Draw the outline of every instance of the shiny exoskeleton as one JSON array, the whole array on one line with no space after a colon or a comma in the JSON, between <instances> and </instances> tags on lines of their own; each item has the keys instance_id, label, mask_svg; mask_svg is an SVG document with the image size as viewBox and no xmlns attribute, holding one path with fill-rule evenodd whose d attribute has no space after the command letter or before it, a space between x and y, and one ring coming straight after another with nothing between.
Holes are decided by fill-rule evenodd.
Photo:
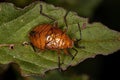
<instances>
[{"instance_id":1,"label":"shiny exoskeleton","mask_svg":"<svg viewBox=\"0 0 120 80\"><path fill-rule=\"evenodd\" d=\"M30 37L29 35L30 40L33 45L34 46L42 50L48 49L52 50L61 49L72 48L73 46L73 40L70 39L68 35L66 35L66 33L57 27L53 27L53 25L49 24L45 24L38 26L33 29L30 33Z\"/></svg>"},{"instance_id":2,"label":"shiny exoskeleton","mask_svg":"<svg viewBox=\"0 0 120 80\"><path fill-rule=\"evenodd\" d=\"M70 38L66 33L66 31L68 28L66 17L68 13L68 12L66 13L64 17L64 21L66 25L67 29L65 30L64 31L59 28L57 23L55 19L47 15L42 12L42 5L40 5L40 14L44 16L49 18L50 19L54 21L54 24L47 24L49 23L38 25L40 26L37 26L34 28L32 30L29 34L30 42L33 47L33 48L36 52L35 48L37 48L41 50L46 50L46 49L50 50L54 50L58 52L59 55L61 49L62 50L63 50L65 54L70 54L68 55L72 56L72 61L78 52L74 47L73 49L74 44L76 44L76 47L81 47L78 45L78 41L82 40L81 39L81 38L80 39L75 41L71 39ZM68 50L69 49L71 49L75 50L76 54L75 52L74 57ZM58 65L59 69L61 69L60 64L61 66L60 61L60 56L58 56L58 63L59 61ZM81 37L81 32L79 22L78 25L80 32L80 37Z\"/></svg>"}]
</instances>

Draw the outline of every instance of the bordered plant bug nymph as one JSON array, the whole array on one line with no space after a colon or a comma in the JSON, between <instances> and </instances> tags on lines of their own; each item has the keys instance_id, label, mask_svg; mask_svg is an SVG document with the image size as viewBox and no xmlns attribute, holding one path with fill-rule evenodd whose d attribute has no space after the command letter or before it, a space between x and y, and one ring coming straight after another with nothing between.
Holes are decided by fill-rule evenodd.
<instances>
[{"instance_id":1,"label":"bordered plant bug nymph","mask_svg":"<svg viewBox=\"0 0 120 80\"><path fill-rule=\"evenodd\" d=\"M76 40L76 41L70 38L66 33L68 29L68 26L66 18L69 12L67 12L64 16L64 21L66 25L66 30L63 30L58 27L58 23L53 17L46 15L48 14L43 13L43 7L44 6L40 5L40 13L41 15L46 17L52 20L53 20L54 23L52 24L48 23L39 25L40 26L37 26L31 30L31 33L30 31L29 36L30 42L35 52L36 52L36 48L40 50L52 50L57 51L58 55L58 67L61 71L60 54L61 50L63 50L65 54L67 54L71 56L73 61L73 59L74 59L78 52L77 49L73 48L75 47L73 46L81 48L82 47L78 45L78 43L81 39L81 32L80 25L78 22L78 27L80 34L80 39ZM70 52L69 49L73 49L75 52L75 53L73 56Z\"/></svg>"}]
</instances>

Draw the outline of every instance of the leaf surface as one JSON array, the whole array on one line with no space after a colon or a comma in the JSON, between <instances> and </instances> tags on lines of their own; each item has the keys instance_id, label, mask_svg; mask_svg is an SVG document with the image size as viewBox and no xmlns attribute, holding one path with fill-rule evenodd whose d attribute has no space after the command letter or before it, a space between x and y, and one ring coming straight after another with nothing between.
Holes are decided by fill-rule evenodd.
<instances>
[{"instance_id":1,"label":"leaf surface","mask_svg":"<svg viewBox=\"0 0 120 80\"><path fill-rule=\"evenodd\" d=\"M45 72L52 69L58 68L58 56L56 51L47 50L43 52L38 53L34 52L31 46L30 45L26 46L23 46L22 43L26 41L29 42L29 40L28 35L32 28L33 28L38 25L47 23L48 24L53 24L53 21L46 17L40 14L40 3L43 7L43 12L46 14L55 18L58 23L60 29L65 29L64 16L66 14L66 10L63 9L58 7L53 7L55 6L51 5L41 2L37 2L23 9L19 9L12 5L13 4L5 3L1 3L0 6L0 45L7 44L15 44L14 49L10 49L7 47L0 47L0 63L3 64L7 64L11 62L13 62L17 63L20 67L21 71L23 75L28 74L26 75L35 74L44 74L44 72ZM64 69L71 65L73 66L88 58L92 57L96 55L101 54L105 55L110 54L120 49L120 33L116 31L112 30L111 30L102 24L100 23L95 23L91 24L87 23L87 18L83 18L76 15L77 14L73 12L69 12L69 14L67 16L67 22L69 27L68 30L67 34L73 39L79 39L79 37L80 37L77 23L80 23L81 28L83 28L82 24L86 24L86 26L85 28L81 30L82 34L82 39L79 43L79 45L83 46L86 48L84 49L73 47L78 50L78 52L74 60L71 60L71 58L69 55L65 55L62 51L61 54L61 62L65 63L60 66ZM73 56L75 53L76 52L71 49L70 50Z\"/></svg>"}]
</instances>

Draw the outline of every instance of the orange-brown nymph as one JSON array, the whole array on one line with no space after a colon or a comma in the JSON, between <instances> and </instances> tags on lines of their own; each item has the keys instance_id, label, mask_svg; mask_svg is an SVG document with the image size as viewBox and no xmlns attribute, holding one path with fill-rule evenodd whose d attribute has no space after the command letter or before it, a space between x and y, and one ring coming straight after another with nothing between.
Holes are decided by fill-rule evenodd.
<instances>
[{"instance_id":1,"label":"orange-brown nymph","mask_svg":"<svg viewBox=\"0 0 120 80\"><path fill-rule=\"evenodd\" d=\"M64 21L66 25L67 29L65 30L60 29L58 26L58 24L55 19L49 16L42 12L42 5L40 5L40 14L51 19L51 20L55 21L54 24L48 24L48 23L37 26L30 31L29 36L30 42L33 47L33 48L36 52L35 48L38 48L40 50L54 50L58 52L59 55L60 53L60 51L63 50L65 54L70 54L68 55L72 56L72 61L78 52L74 47L73 49L74 45L77 47L82 47L78 45L78 41L82 40L81 39L81 38L75 41L69 37L66 33L66 32L68 28L66 17L68 13L68 12L66 13L64 17ZM68 50L68 49L72 49L75 50L76 53L73 56ZM61 66L60 61L60 56L58 56L58 63L59 61L58 65L59 69L61 69L60 64ZM81 35L81 31L79 23L78 22L78 26L80 33L80 37Z\"/></svg>"}]
</instances>

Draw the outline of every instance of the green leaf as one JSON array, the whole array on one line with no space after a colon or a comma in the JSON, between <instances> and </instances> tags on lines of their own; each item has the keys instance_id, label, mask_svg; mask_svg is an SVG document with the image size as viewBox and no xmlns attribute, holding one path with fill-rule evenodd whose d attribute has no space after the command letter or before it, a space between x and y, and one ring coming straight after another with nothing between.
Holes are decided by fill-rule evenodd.
<instances>
[{"instance_id":1,"label":"green leaf","mask_svg":"<svg viewBox=\"0 0 120 80\"><path fill-rule=\"evenodd\" d=\"M64 16L66 14L66 10L63 9L58 7L53 7L55 6L51 5L41 2L37 2L23 9L19 9L12 5L13 4L5 3L1 3L0 6L0 54L0 63L3 64L7 64L11 62L15 62L16 63L20 66L21 72L25 77L25 75L36 74L44 74L44 72L45 72L52 69L58 68L58 56L56 51L46 50L43 52L38 53L34 52L33 48L29 45L27 46L23 46L22 43L26 41L29 42L29 40L28 35L32 28L33 28L38 25L43 24L53 24L52 20L51 20L44 16L40 14L40 3L43 7L43 12L46 14L55 18L58 23L60 29L65 29ZM80 37L77 23L79 22L81 26L81 28L83 28L82 26L85 22L86 26L86 28L82 29L82 40L79 43L79 45L86 47L84 48L86 49L76 48L78 51L78 53L73 61L71 60L71 56L67 55L65 55L62 51L61 54L61 63L62 61L65 63L60 66L64 69L71 65L73 66L76 65L86 59L92 57L96 55L101 54L105 55L110 54L120 49L120 34L119 32L108 29L107 27L100 23L95 23L91 24L87 23L87 18L83 18L76 15L77 14L73 12L69 12L69 14L67 16L67 20L69 28L68 29L68 35L73 39L77 39ZM10 44L14 44L14 49L9 49L9 47L6 47L2 46L7 44L7 46ZM74 56L75 50L74 52L71 48L70 51Z\"/></svg>"}]
</instances>

